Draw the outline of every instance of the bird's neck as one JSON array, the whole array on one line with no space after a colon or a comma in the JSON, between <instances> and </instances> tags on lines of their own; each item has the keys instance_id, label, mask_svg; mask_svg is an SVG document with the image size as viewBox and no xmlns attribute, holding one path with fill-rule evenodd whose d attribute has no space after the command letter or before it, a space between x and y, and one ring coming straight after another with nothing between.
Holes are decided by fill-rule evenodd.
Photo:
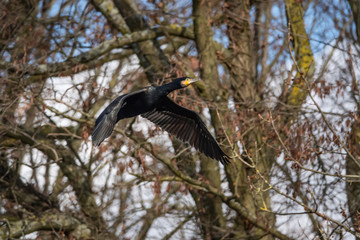
<instances>
[{"instance_id":1,"label":"bird's neck","mask_svg":"<svg viewBox=\"0 0 360 240\"><path fill-rule=\"evenodd\" d=\"M161 91L167 94L169 94L171 92L180 88L177 84L170 83L166 84L158 87L162 90Z\"/></svg>"}]
</instances>

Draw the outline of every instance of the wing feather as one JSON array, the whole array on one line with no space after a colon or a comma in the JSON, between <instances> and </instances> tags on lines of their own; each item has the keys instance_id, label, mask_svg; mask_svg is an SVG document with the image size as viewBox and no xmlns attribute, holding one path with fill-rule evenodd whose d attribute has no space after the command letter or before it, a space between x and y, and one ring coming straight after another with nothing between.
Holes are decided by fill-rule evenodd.
<instances>
[{"instance_id":1,"label":"wing feather","mask_svg":"<svg viewBox=\"0 0 360 240\"><path fill-rule=\"evenodd\" d=\"M215 139L210 133L197 113L188 109L182 107L173 102L169 97L165 97L159 106L152 110L141 115L156 124L163 129L183 141L188 143L202 153L209 157L217 160L224 164L228 163L230 158L222 151Z\"/></svg>"},{"instance_id":2,"label":"wing feather","mask_svg":"<svg viewBox=\"0 0 360 240\"><path fill-rule=\"evenodd\" d=\"M137 91L128 94L122 95L118 97L107 106L104 111L100 114L95 123L95 128L93 133L92 134L92 138L93 144L98 147L101 143L103 141L110 136L118 120L118 114L121 108L125 105L128 98L133 96L136 97L136 95L144 93L148 88L144 88Z\"/></svg>"},{"instance_id":3,"label":"wing feather","mask_svg":"<svg viewBox=\"0 0 360 240\"><path fill-rule=\"evenodd\" d=\"M100 115L97 119L95 125L95 129L93 133L92 134L92 139L93 143L95 146L99 146L103 140L104 140L110 136L113 130L115 125L117 122L117 115L123 104L124 99L126 95L122 95L114 100Z\"/></svg>"}]
</instances>

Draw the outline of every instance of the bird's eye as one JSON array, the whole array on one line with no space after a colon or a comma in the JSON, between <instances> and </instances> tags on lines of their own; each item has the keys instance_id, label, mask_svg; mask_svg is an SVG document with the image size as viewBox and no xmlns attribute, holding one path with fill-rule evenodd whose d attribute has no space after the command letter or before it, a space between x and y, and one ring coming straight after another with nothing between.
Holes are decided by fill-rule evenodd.
<instances>
[{"instance_id":1,"label":"bird's eye","mask_svg":"<svg viewBox=\"0 0 360 240\"><path fill-rule=\"evenodd\" d=\"M190 81L191 79L190 78L186 78L185 80L185 84L186 86L190 85Z\"/></svg>"}]
</instances>

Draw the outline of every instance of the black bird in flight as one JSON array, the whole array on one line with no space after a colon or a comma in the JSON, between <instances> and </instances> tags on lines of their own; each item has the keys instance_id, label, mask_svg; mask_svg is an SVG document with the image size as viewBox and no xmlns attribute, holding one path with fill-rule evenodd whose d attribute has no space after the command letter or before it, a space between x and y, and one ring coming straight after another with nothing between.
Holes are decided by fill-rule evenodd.
<instances>
[{"instance_id":1,"label":"black bird in flight","mask_svg":"<svg viewBox=\"0 0 360 240\"><path fill-rule=\"evenodd\" d=\"M120 96L107 106L105 110L98 117L95 124L95 129L92 135L92 140L95 146L99 146L103 140L110 136L116 123L121 119L128 118L140 115L161 127L164 130L174 135L181 140L188 143L202 153L211 158L219 161L223 164L228 163L230 158L222 151L215 139L210 133L201 119L198 114L191 110L181 107L171 100L167 95L171 92L178 89L184 88L199 80L188 77L183 77L176 79L170 83L160 86L152 86L146 87L137 91Z\"/></svg>"}]
</instances>

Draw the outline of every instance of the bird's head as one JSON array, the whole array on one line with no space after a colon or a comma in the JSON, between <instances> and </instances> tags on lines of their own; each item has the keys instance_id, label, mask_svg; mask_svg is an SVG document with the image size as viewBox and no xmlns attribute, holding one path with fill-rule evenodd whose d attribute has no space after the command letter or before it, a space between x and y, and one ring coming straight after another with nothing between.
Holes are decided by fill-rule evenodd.
<instances>
[{"instance_id":1,"label":"bird's head","mask_svg":"<svg viewBox=\"0 0 360 240\"><path fill-rule=\"evenodd\" d=\"M188 87L191 84L200 80L201 79L196 78L184 77L180 77L182 78L178 78L173 81L175 81L179 83L182 88Z\"/></svg>"}]
</instances>

